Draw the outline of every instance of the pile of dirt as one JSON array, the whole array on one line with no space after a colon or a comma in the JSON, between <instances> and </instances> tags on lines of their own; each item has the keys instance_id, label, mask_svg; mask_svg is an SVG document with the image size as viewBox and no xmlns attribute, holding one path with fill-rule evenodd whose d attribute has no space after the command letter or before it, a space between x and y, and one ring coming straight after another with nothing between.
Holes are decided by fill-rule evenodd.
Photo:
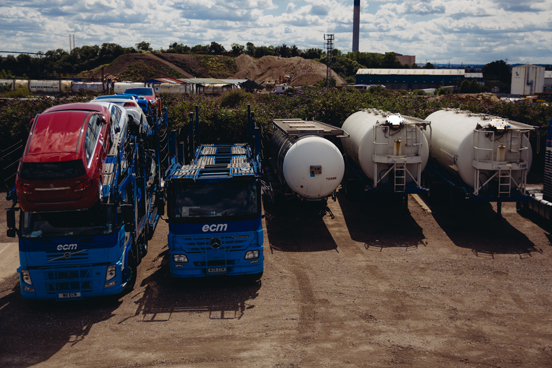
<instances>
[{"instance_id":1,"label":"pile of dirt","mask_svg":"<svg viewBox=\"0 0 552 368\"><path fill-rule=\"evenodd\" d=\"M290 85L313 85L326 78L326 65L301 57L285 58L270 56L265 56L258 59L254 59L247 55L241 55L234 59L239 70L233 77L239 79L247 78L260 83L278 83L281 77L289 76L289 80L285 81ZM166 77L174 77L176 72L186 78L203 78L214 77L213 73L200 64L198 57L186 54L164 53L155 54L147 53L135 53L123 55L109 65L104 67L104 77L117 81L121 80L120 75L126 71L132 63L140 63L154 69L158 72L157 78ZM332 75L338 84L345 84L344 80L332 70ZM99 79L102 75L101 67L92 71L92 76Z\"/></svg>"},{"instance_id":2,"label":"pile of dirt","mask_svg":"<svg viewBox=\"0 0 552 368\"><path fill-rule=\"evenodd\" d=\"M166 53L156 54L164 61L176 68L179 68L184 71L182 73L188 78L206 78L210 77L209 72L207 69L201 66L197 57L193 55L186 54Z\"/></svg>"},{"instance_id":3,"label":"pile of dirt","mask_svg":"<svg viewBox=\"0 0 552 368\"><path fill-rule=\"evenodd\" d=\"M326 65L317 62L309 59L304 59L300 57L284 58L272 56L264 56L258 59L254 59L247 55L241 55L235 59L239 71L234 77L239 79L246 78L259 82L279 81L280 77L290 76L289 85L301 85L306 84L313 85L326 78ZM332 76L337 82L337 84L345 84L345 81L332 70Z\"/></svg>"},{"instance_id":4,"label":"pile of dirt","mask_svg":"<svg viewBox=\"0 0 552 368\"><path fill-rule=\"evenodd\" d=\"M154 54L146 53L123 54L112 63L104 67L104 77L113 80L119 80L118 76L127 70L132 63L140 63L156 69L159 73L158 78L174 76L168 70L173 70L187 78L192 78L195 76L171 62ZM97 68L92 71L92 78L101 78L102 73L101 68ZM190 60L190 65L194 65L194 60L196 65L198 60L194 57L189 55L176 55L178 56L189 56L194 59ZM160 54L163 55L174 55L176 54Z\"/></svg>"}]
</instances>

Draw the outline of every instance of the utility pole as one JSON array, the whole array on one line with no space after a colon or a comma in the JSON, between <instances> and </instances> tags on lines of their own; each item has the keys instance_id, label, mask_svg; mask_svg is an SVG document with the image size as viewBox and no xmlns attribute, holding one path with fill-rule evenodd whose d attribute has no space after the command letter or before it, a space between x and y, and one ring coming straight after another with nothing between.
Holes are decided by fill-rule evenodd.
<instances>
[{"instance_id":1,"label":"utility pole","mask_svg":"<svg viewBox=\"0 0 552 368\"><path fill-rule=\"evenodd\" d=\"M328 87L330 86L331 80L332 79L331 74L331 70L333 54L333 48L334 34L324 34L324 37L327 55L327 65L326 82Z\"/></svg>"}]
</instances>

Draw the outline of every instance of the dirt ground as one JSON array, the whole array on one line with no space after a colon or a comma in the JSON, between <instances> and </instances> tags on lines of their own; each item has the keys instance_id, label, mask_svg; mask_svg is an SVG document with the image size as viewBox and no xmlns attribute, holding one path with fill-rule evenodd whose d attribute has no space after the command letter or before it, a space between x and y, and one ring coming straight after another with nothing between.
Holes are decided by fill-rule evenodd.
<instances>
[{"instance_id":1,"label":"dirt ground","mask_svg":"<svg viewBox=\"0 0 552 368\"><path fill-rule=\"evenodd\" d=\"M170 279L167 261L167 223L161 222L150 245L150 251L139 268L139 278L133 291L115 300L100 299L66 303L29 302L21 299L16 272L17 246L13 239L0 237L0 367L374 367L552 367L552 250L549 231L517 213L514 204L503 204L503 220L496 217L496 206L488 204L464 205L452 208L442 201L410 196L407 210L387 201L359 203L340 192L335 202L330 199L327 210L291 203L284 210L265 212L265 273L260 283L252 285L230 278L180 282ZM5 215L1 212L0 231L5 234Z\"/></svg>"}]
</instances>

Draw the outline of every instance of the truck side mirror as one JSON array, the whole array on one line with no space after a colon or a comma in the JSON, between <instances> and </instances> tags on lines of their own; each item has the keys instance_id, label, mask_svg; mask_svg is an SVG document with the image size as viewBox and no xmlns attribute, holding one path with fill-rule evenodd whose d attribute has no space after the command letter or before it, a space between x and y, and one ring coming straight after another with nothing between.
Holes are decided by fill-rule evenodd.
<instances>
[{"instance_id":1,"label":"truck side mirror","mask_svg":"<svg viewBox=\"0 0 552 368\"><path fill-rule=\"evenodd\" d=\"M7 232L7 236L12 238L15 237L16 233L16 227L15 210L13 209L8 209L6 214L7 226L8 227Z\"/></svg>"},{"instance_id":2,"label":"truck side mirror","mask_svg":"<svg viewBox=\"0 0 552 368\"><path fill-rule=\"evenodd\" d=\"M124 204L122 205L121 206L122 210L123 222L127 228L127 231L134 231L135 227L135 214L133 206L130 204Z\"/></svg>"},{"instance_id":3,"label":"truck side mirror","mask_svg":"<svg viewBox=\"0 0 552 368\"><path fill-rule=\"evenodd\" d=\"M163 216L165 213L165 202L163 197L161 196L156 198L156 203L157 211L160 216Z\"/></svg>"}]
</instances>

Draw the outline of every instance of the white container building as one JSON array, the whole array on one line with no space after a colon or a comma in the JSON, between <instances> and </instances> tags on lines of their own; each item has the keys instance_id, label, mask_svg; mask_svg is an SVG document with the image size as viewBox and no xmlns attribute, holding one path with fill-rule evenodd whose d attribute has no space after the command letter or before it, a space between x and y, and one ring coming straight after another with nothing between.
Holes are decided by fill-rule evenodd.
<instances>
[{"instance_id":1,"label":"white container building","mask_svg":"<svg viewBox=\"0 0 552 368\"><path fill-rule=\"evenodd\" d=\"M518 66L512 68L512 73L511 94L516 95L521 95L525 96L543 92L544 88L545 71L545 67L528 64L526 65Z\"/></svg>"}]
</instances>

